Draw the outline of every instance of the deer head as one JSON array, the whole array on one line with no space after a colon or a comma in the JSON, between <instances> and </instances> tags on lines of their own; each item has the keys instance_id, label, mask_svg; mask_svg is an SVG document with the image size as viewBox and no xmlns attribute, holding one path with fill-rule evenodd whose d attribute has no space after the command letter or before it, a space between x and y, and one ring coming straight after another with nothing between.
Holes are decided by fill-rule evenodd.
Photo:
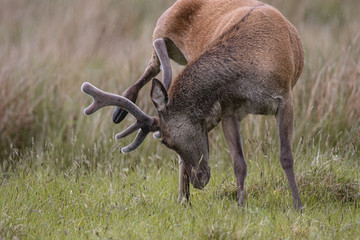
<instances>
[{"instance_id":1,"label":"deer head","mask_svg":"<svg viewBox=\"0 0 360 240\"><path fill-rule=\"evenodd\" d=\"M135 140L129 145L120 149L124 153L128 153L139 147L149 132L160 131L161 141L164 145L178 153L185 164L185 170L188 175L193 186L200 189L206 186L210 178L210 170L208 162L209 156L208 136L206 128L200 124L197 124L192 121L190 116L172 112L171 105L168 101L167 91L161 82L157 79L153 79L151 94L152 100L158 112L158 117L153 117L149 116L129 100L121 96L102 91L91 84L87 82L83 83L81 88L82 92L92 96L94 100L92 104L84 110L85 115L89 115L95 112L99 109L106 106L118 106L132 114L137 120L134 124L116 135L116 139L120 139L125 137L138 130Z\"/></svg>"},{"instance_id":2,"label":"deer head","mask_svg":"<svg viewBox=\"0 0 360 240\"><path fill-rule=\"evenodd\" d=\"M207 129L201 122L194 121L191 116L183 112L179 112L178 109L172 109L172 104L168 100L168 94L165 88L161 82L154 78L152 83L151 94L151 98L158 112L158 129L161 135L162 143L179 154L185 165L185 170L193 186L200 189L206 186L210 178L210 170L208 162L209 156L208 134Z\"/></svg>"},{"instance_id":3,"label":"deer head","mask_svg":"<svg viewBox=\"0 0 360 240\"><path fill-rule=\"evenodd\" d=\"M129 145L120 149L124 153L128 153L139 147L149 133L159 131L156 135L161 138L162 143L179 154L185 165L185 170L193 186L200 189L204 187L208 182L210 178L210 170L208 162L209 156L209 151L207 129L200 123L194 122L189 115L183 113L172 109L167 90L171 82L171 67L167 54L163 51L164 43L160 40L154 42L154 46L157 51L163 72L163 79L165 86L158 80L154 78L152 83L151 98L158 112L158 117L153 117L149 116L127 98L100 90L88 82L82 83L81 91L93 97L94 101L89 107L84 110L85 115L89 115L95 112L99 109L105 106L116 106L132 114L137 120L134 124L116 135L116 139L120 139L125 137L138 130L135 140Z\"/></svg>"}]
</instances>

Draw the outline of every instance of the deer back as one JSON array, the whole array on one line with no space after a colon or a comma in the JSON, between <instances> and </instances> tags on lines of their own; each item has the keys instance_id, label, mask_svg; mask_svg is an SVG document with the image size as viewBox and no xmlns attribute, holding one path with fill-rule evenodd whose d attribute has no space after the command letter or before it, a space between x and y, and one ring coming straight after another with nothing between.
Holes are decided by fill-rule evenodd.
<instances>
[{"instance_id":1,"label":"deer back","mask_svg":"<svg viewBox=\"0 0 360 240\"><path fill-rule=\"evenodd\" d=\"M169 97L174 101L197 107L198 104L205 104L209 101L213 103L214 101L208 100L213 94L215 99L233 98L244 99L260 98L265 93L272 93L266 95L280 96L288 94L298 79L303 67L303 54L301 42L295 29L277 10L267 5L262 4L252 8L246 15L237 17L236 11L242 11L234 9L233 24L229 26L215 39L208 44L204 51L190 61L182 72L177 76L169 90ZM183 110L183 105L178 108Z\"/></svg>"},{"instance_id":2,"label":"deer back","mask_svg":"<svg viewBox=\"0 0 360 240\"><path fill-rule=\"evenodd\" d=\"M256 10L261 9L260 11L270 11L279 18L278 24L286 30L279 34L285 34L290 36L291 46L290 52L293 56L294 67L293 86L302 71L303 65L303 51L300 39L294 26L289 22L275 9L270 6L255 0L213 0L210 5L208 0L179 0L162 14L158 21L153 34L153 40L160 38L166 39L170 58L181 64L185 64L201 54L210 45L225 33L240 24L246 25L251 28L251 26L262 23L265 19L249 17ZM237 34L244 34L244 32L240 32Z\"/></svg>"}]
</instances>

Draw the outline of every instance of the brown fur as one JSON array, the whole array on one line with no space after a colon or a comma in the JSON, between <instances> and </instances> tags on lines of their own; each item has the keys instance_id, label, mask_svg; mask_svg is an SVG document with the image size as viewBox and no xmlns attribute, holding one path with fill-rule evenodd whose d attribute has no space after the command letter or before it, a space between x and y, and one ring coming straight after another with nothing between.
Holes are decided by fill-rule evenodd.
<instances>
[{"instance_id":1,"label":"brown fur","mask_svg":"<svg viewBox=\"0 0 360 240\"><path fill-rule=\"evenodd\" d=\"M231 30L237 24L241 22L249 28L257 24L263 24L264 20L260 18L252 18L248 21L249 16L253 14L254 9L258 9L265 14L270 14L275 17L272 21L273 25L279 27L272 35L279 36L278 40L287 38L285 42L277 42L275 45L288 44L288 48L283 48L281 52L273 52L272 56L263 51L254 53L259 57L266 56L269 63L275 60L281 65L285 64L289 64L293 65L293 74L290 86L294 86L302 71L303 65L303 50L301 42L295 27L289 22L274 8L261 2L253 0L178 0L168 9L159 18L153 33L153 40L161 38L165 39L170 57L180 64L184 65L193 60L202 53L210 45L227 31ZM160 72L160 65L159 60L154 49L148 66L143 74L136 83L127 89L122 95L134 102L136 101L140 89L155 76ZM114 121L118 124L126 115L127 113L118 109L114 114ZM262 43L268 46L268 51L272 51L272 42ZM285 54L288 59L281 59L277 56L283 56ZM246 34L244 30L236 34Z\"/></svg>"},{"instance_id":2,"label":"brown fur","mask_svg":"<svg viewBox=\"0 0 360 240\"><path fill-rule=\"evenodd\" d=\"M171 42L176 46L187 61L190 61L201 54L211 43L237 24L242 21L249 28L257 24L264 24L264 19L252 17L251 21L247 21L249 17L255 9L262 11L264 15L268 14L272 15L272 23L282 29L277 29L272 35L281 35L281 39L287 37L290 41L290 49L287 49L287 54L293 56L291 61L294 65L294 75L293 79L294 83L298 79L303 67L303 50L301 42L295 27L282 16L277 10L270 6L255 0L214 0L210 1L206 0L180 0L163 13L158 21L153 34L153 40L160 38L164 38ZM176 59L176 54L170 54L170 58ZM180 53L170 48L168 52ZM241 35L241 32L236 33Z\"/></svg>"}]
</instances>

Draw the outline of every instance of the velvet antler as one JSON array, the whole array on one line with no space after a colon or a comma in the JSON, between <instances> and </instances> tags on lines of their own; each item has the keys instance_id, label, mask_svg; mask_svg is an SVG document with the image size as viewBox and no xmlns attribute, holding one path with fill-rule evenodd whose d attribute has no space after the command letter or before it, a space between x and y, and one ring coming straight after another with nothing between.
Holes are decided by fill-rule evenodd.
<instances>
[{"instance_id":1,"label":"velvet antler","mask_svg":"<svg viewBox=\"0 0 360 240\"><path fill-rule=\"evenodd\" d=\"M133 115L137 120L134 124L129 127L116 135L116 139L121 139L138 130L139 131L133 142L129 145L121 149L122 153L127 153L132 151L136 149L143 141L149 132L153 132L158 130L156 118L149 116L145 113L132 102L126 98L121 96L103 91L94 86L87 82L82 83L81 91L91 96L94 100L92 104L84 110L84 114L89 115L95 112L99 109L106 106L118 106L124 109Z\"/></svg>"}]
</instances>

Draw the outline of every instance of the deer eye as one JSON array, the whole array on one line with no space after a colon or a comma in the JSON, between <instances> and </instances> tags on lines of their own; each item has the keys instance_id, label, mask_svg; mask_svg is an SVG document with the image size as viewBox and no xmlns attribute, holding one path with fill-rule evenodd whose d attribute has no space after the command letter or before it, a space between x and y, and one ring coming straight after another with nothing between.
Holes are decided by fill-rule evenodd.
<instances>
[{"instance_id":1,"label":"deer eye","mask_svg":"<svg viewBox=\"0 0 360 240\"><path fill-rule=\"evenodd\" d=\"M168 146L168 144L166 140L164 139L162 139L161 142L163 144L167 146Z\"/></svg>"},{"instance_id":2,"label":"deer eye","mask_svg":"<svg viewBox=\"0 0 360 240\"><path fill-rule=\"evenodd\" d=\"M169 143L166 139L162 139L161 142L163 144L167 147L171 149L173 149L173 146L170 144Z\"/></svg>"}]
</instances>

